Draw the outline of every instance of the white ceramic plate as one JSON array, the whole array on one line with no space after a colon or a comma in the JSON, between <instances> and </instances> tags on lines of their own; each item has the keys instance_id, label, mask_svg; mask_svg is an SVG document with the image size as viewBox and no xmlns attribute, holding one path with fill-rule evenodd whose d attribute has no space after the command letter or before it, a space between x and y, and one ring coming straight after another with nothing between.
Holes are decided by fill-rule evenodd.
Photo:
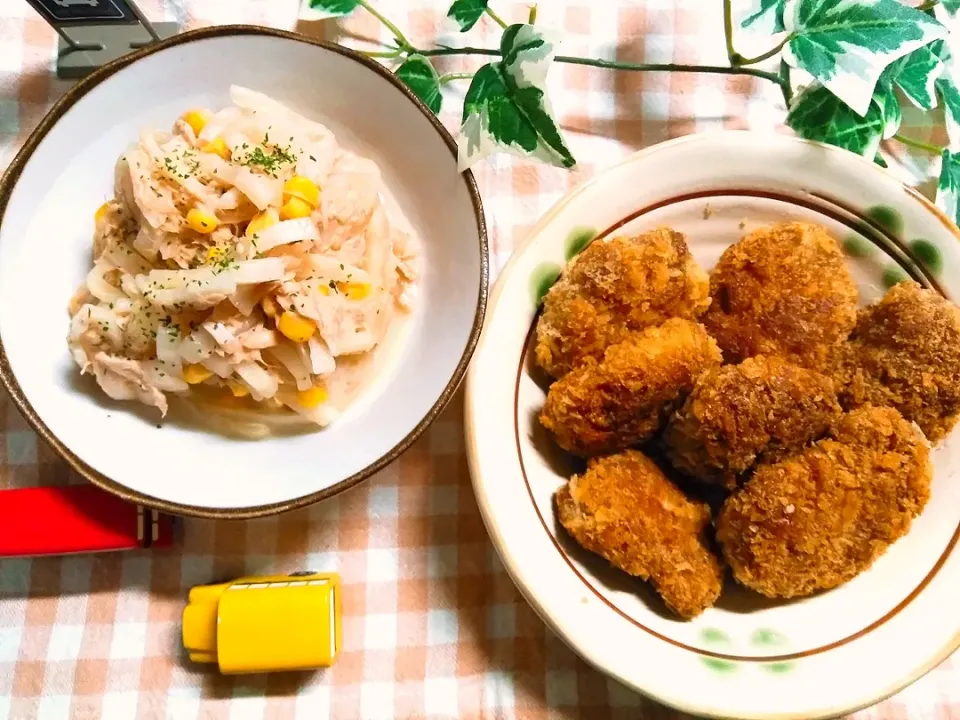
<instances>
[{"instance_id":1,"label":"white ceramic plate","mask_svg":"<svg viewBox=\"0 0 960 720\"><path fill-rule=\"evenodd\" d=\"M398 456L444 407L463 375L482 322L487 290L487 252L483 213L472 175L457 173L455 144L436 119L392 74L354 52L265 28L223 26L187 33L120 59L82 81L59 102L31 137L0 185L0 377L20 409L41 435L87 478L133 501L174 512L233 517L265 514L307 504L357 483ZM258 90L329 126L342 145L378 162L385 182L422 239L425 273L415 314L398 363L336 423L324 431L257 441L230 439L184 424L166 423L157 430L157 414L107 400L89 378L81 379L66 347L68 300L91 267L93 211L112 194L114 163L145 126L168 128L180 114L194 106L217 108L228 104L231 83Z\"/></svg>"},{"instance_id":2,"label":"white ceramic plate","mask_svg":"<svg viewBox=\"0 0 960 720\"><path fill-rule=\"evenodd\" d=\"M650 589L575 545L556 524L551 496L572 472L567 460L544 433L536 419L546 392L530 358L538 298L557 276L562 265L595 235L634 234L666 224L684 233L696 259L710 269L724 248L751 230L773 222L795 219L822 223L844 242L864 303L874 299L905 273L960 299L960 245L957 228L926 201L879 168L848 152L791 138L723 133L688 137L645 150L580 187L551 210L512 257L495 286L490 313L468 377L466 429L471 474L483 517L509 572L534 608L586 660L624 683L664 703L698 715L737 718L828 718L878 701L910 683L948 656L960 643L960 439L956 432L933 453L935 472L931 500L910 531L867 572L836 590L791 603L775 603L729 585L717 605L689 623L672 618Z\"/></svg>"}]
</instances>

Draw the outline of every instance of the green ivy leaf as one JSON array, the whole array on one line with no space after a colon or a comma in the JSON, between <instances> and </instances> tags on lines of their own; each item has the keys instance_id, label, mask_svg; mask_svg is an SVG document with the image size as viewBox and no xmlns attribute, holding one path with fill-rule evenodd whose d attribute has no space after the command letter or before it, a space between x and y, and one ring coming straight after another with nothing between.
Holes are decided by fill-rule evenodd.
<instances>
[{"instance_id":1,"label":"green ivy leaf","mask_svg":"<svg viewBox=\"0 0 960 720\"><path fill-rule=\"evenodd\" d=\"M876 84L885 68L894 61L947 34L945 27L924 13L903 5L897 0L788 0L784 15L784 27L793 35L783 50L783 57L790 66L804 70L813 76L861 116L868 114Z\"/></svg>"},{"instance_id":2,"label":"green ivy leaf","mask_svg":"<svg viewBox=\"0 0 960 720\"><path fill-rule=\"evenodd\" d=\"M884 132L885 120L878 104L871 101L865 116L860 116L823 85L814 85L797 95L788 114L786 122L801 137L840 147L871 159L876 156Z\"/></svg>"},{"instance_id":3,"label":"green ivy leaf","mask_svg":"<svg viewBox=\"0 0 960 720\"><path fill-rule=\"evenodd\" d=\"M936 203L955 223L960 223L960 153L952 153L948 150L944 150L942 154L942 165L937 188Z\"/></svg>"},{"instance_id":4,"label":"green ivy leaf","mask_svg":"<svg viewBox=\"0 0 960 720\"><path fill-rule=\"evenodd\" d=\"M410 55L394 72L424 103L434 114L439 114L442 104L442 96L440 90L439 76L427 58L418 54Z\"/></svg>"},{"instance_id":5,"label":"green ivy leaf","mask_svg":"<svg viewBox=\"0 0 960 720\"><path fill-rule=\"evenodd\" d=\"M932 45L922 47L892 63L887 69L895 83L909 100L918 107L925 110L933 110L937 105L935 85L938 78L943 74L944 64L935 52L931 49ZM943 41L936 41L934 45Z\"/></svg>"},{"instance_id":6,"label":"green ivy leaf","mask_svg":"<svg viewBox=\"0 0 960 720\"><path fill-rule=\"evenodd\" d=\"M536 27L524 24L509 26L504 32L501 42L502 61L485 65L475 74L465 98L462 124L458 144L460 170L466 169L493 152L504 151L570 168L576 164L553 116L545 91L545 80L554 52L554 44Z\"/></svg>"},{"instance_id":7,"label":"green ivy leaf","mask_svg":"<svg viewBox=\"0 0 960 720\"><path fill-rule=\"evenodd\" d=\"M741 24L743 28L748 28L770 12L773 11L774 24L773 29L774 32L780 32L784 31L784 10L787 0L760 0L760 8L753 14L747 17Z\"/></svg>"},{"instance_id":8,"label":"green ivy leaf","mask_svg":"<svg viewBox=\"0 0 960 720\"><path fill-rule=\"evenodd\" d=\"M471 29L483 15L487 8L488 0L455 0L448 10L447 17L454 19L458 23L461 32L465 32Z\"/></svg>"},{"instance_id":9,"label":"green ivy leaf","mask_svg":"<svg viewBox=\"0 0 960 720\"><path fill-rule=\"evenodd\" d=\"M882 139L888 139L894 136L899 130L902 120L902 113L899 100L894 89L894 78L890 67L888 67L878 81L874 94L873 101L879 109L883 122Z\"/></svg>"},{"instance_id":10,"label":"green ivy leaf","mask_svg":"<svg viewBox=\"0 0 960 720\"><path fill-rule=\"evenodd\" d=\"M941 0L941 1L938 7L942 7L951 17L955 16L960 10L960 0Z\"/></svg>"},{"instance_id":11,"label":"green ivy leaf","mask_svg":"<svg viewBox=\"0 0 960 720\"><path fill-rule=\"evenodd\" d=\"M325 18L346 16L352 13L359 5L359 0L304 0L301 16L307 19L321 19Z\"/></svg>"}]
</instances>

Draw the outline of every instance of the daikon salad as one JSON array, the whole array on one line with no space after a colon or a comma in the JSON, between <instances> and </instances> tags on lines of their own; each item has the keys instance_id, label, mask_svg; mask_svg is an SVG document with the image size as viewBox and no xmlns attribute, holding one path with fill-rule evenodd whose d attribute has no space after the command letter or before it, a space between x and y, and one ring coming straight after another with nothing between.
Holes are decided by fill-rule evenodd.
<instances>
[{"instance_id":1,"label":"daikon salad","mask_svg":"<svg viewBox=\"0 0 960 720\"><path fill-rule=\"evenodd\" d=\"M231 105L217 111L188 109L169 132L147 129L116 163L114 197L96 211L92 269L70 302L69 348L82 373L91 373L109 398L143 402L165 416L172 398L183 398L208 412L252 414L269 423L293 420L325 426L337 419L377 368L375 357L394 325L412 310L418 276L418 244L401 213L386 200L378 165L340 147L330 130L260 93L234 85L230 91Z\"/></svg>"}]
</instances>

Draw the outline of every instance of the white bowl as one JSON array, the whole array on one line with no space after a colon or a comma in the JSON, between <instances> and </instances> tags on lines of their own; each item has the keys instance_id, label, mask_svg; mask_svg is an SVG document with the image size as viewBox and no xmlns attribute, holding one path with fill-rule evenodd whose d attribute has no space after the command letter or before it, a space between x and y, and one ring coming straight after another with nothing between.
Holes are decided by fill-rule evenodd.
<instances>
[{"instance_id":1,"label":"white bowl","mask_svg":"<svg viewBox=\"0 0 960 720\"><path fill-rule=\"evenodd\" d=\"M584 659L626 684L662 702L696 715L737 718L829 718L876 702L914 681L960 646L960 432L955 432L932 453L935 470L931 500L909 532L866 572L835 590L790 603L771 602L729 584L717 605L689 623L673 618L649 588L575 545L556 524L552 495L569 477L571 467L536 420L546 389L530 358L538 298L558 275L562 265L594 235L632 234L666 224L684 233L696 259L710 269L724 248L751 230L772 222L794 219L822 223L856 253L873 247L866 257L848 258L865 303L879 296L897 273L909 273L956 301L960 296L960 231L930 204L881 169L846 151L786 137L724 133L694 136L656 146L599 175L560 201L540 222L501 273L467 382L466 435L472 479L484 520L510 574L536 610Z\"/></svg>"},{"instance_id":2,"label":"white bowl","mask_svg":"<svg viewBox=\"0 0 960 720\"><path fill-rule=\"evenodd\" d=\"M86 478L132 501L171 512L218 517L251 517L303 506L352 486L393 460L416 439L450 399L464 373L479 332L486 304L488 264L483 212L473 176L457 172L455 143L436 118L389 72L359 54L289 33L254 27L224 26L189 32L119 59L80 82L59 101L31 136L0 183L0 376L21 412L44 439ZM327 125L343 145L377 162L389 187L423 242L425 274L409 335L396 366L333 426L319 432L249 441L228 438L182 424L166 423L158 430L156 416L105 399L92 382L79 378L66 346L68 300L91 266L92 212L112 194L113 164L144 126L166 127L191 106L219 107L228 104L231 83L256 89Z\"/></svg>"}]
</instances>

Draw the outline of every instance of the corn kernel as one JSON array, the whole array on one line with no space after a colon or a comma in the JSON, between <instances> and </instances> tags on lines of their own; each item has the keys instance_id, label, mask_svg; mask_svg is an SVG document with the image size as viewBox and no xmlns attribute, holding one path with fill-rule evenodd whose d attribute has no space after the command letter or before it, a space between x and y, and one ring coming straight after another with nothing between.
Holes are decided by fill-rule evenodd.
<instances>
[{"instance_id":1,"label":"corn kernel","mask_svg":"<svg viewBox=\"0 0 960 720\"><path fill-rule=\"evenodd\" d=\"M278 308L276 304L272 298L269 297L265 297L261 300L261 304L264 312L267 317L275 317L278 313Z\"/></svg>"},{"instance_id":2,"label":"corn kernel","mask_svg":"<svg viewBox=\"0 0 960 720\"><path fill-rule=\"evenodd\" d=\"M203 382L213 375L212 371L202 365L196 364L184 364L182 371L184 381L190 384L198 384Z\"/></svg>"},{"instance_id":3,"label":"corn kernel","mask_svg":"<svg viewBox=\"0 0 960 720\"><path fill-rule=\"evenodd\" d=\"M298 197L290 197L280 209L279 214L283 220L287 220L308 217L312 213L313 209L307 202Z\"/></svg>"},{"instance_id":4,"label":"corn kernel","mask_svg":"<svg viewBox=\"0 0 960 720\"><path fill-rule=\"evenodd\" d=\"M186 218L187 225L195 231L201 234L207 234L211 233L217 228L219 221L213 213L205 209L198 207L189 209Z\"/></svg>"},{"instance_id":5,"label":"corn kernel","mask_svg":"<svg viewBox=\"0 0 960 720\"><path fill-rule=\"evenodd\" d=\"M223 251L220 247L214 246L208 249L206 256L206 260L207 264L213 263L220 259L223 253Z\"/></svg>"},{"instance_id":6,"label":"corn kernel","mask_svg":"<svg viewBox=\"0 0 960 720\"><path fill-rule=\"evenodd\" d=\"M208 119L208 115L205 111L195 110L190 110L184 114L182 118L193 130L195 135L199 135L202 131L206 124Z\"/></svg>"},{"instance_id":7,"label":"corn kernel","mask_svg":"<svg viewBox=\"0 0 960 720\"><path fill-rule=\"evenodd\" d=\"M321 386L316 386L306 390L298 392L297 397L298 403L303 407L307 409L311 409L315 408L328 400L328 393L325 387Z\"/></svg>"},{"instance_id":8,"label":"corn kernel","mask_svg":"<svg viewBox=\"0 0 960 720\"><path fill-rule=\"evenodd\" d=\"M253 238L254 236L279 222L279 217L276 211L269 207L267 210L259 213L249 221L245 233L247 237Z\"/></svg>"},{"instance_id":9,"label":"corn kernel","mask_svg":"<svg viewBox=\"0 0 960 720\"><path fill-rule=\"evenodd\" d=\"M300 343L305 342L316 332L316 324L311 320L291 311L285 311L280 317L277 323L277 327L282 334L292 341Z\"/></svg>"},{"instance_id":10,"label":"corn kernel","mask_svg":"<svg viewBox=\"0 0 960 720\"><path fill-rule=\"evenodd\" d=\"M283 188L283 197L285 204L292 198L298 198L315 209L319 204L319 187L309 179L302 176L294 176L285 182Z\"/></svg>"},{"instance_id":11,"label":"corn kernel","mask_svg":"<svg viewBox=\"0 0 960 720\"><path fill-rule=\"evenodd\" d=\"M109 203L105 202L97 209L94 216L95 222L99 222L104 218L107 213L109 209Z\"/></svg>"},{"instance_id":12,"label":"corn kernel","mask_svg":"<svg viewBox=\"0 0 960 720\"><path fill-rule=\"evenodd\" d=\"M249 388L244 384L234 381L228 381L227 384L233 396L237 398L247 397L250 393Z\"/></svg>"},{"instance_id":13,"label":"corn kernel","mask_svg":"<svg viewBox=\"0 0 960 720\"><path fill-rule=\"evenodd\" d=\"M348 282L346 283L340 283L338 287L341 292L349 299L354 300L362 300L369 296L372 288L370 283L356 282Z\"/></svg>"},{"instance_id":14,"label":"corn kernel","mask_svg":"<svg viewBox=\"0 0 960 720\"><path fill-rule=\"evenodd\" d=\"M222 137L218 137L199 148L202 152L215 154L228 161L231 159L231 152Z\"/></svg>"}]
</instances>

